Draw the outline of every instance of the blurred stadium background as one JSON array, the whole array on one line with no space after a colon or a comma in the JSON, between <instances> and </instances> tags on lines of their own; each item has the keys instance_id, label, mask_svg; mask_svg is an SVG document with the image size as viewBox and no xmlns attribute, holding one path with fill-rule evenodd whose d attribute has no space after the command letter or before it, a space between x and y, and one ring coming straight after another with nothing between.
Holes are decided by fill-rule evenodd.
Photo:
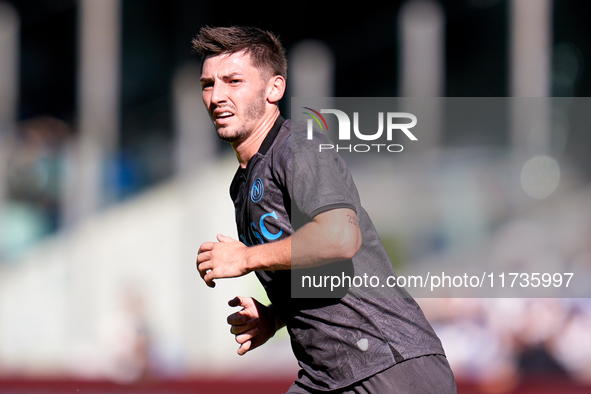
<instances>
[{"instance_id":1,"label":"blurred stadium background","mask_svg":"<svg viewBox=\"0 0 591 394\"><path fill-rule=\"evenodd\" d=\"M572 0L463 0L459 1L411 0L334 6L313 2L255 5L242 2L131 0L0 0L0 391L5 393L85 392L248 393L283 392L298 372L284 331L263 347L241 358L224 319L231 311L226 302L238 293L265 299L253 276L219 283L215 290L204 286L194 266L198 246L220 232L235 236L232 205L226 191L237 164L229 147L219 142L200 100L199 59L191 53L190 41L202 25L248 24L279 33L290 55L288 93L281 110L289 114L289 96L387 97L394 96L455 97L587 97L591 92L590 3ZM359 188L392 196L388 219L374 218L395 264L411 264L425 260L477 258L479 248L498 259L551 260L565 268L569 263L591 268L591 130L570 128L567 121L528 135L514 130L445 130L423 139L430 149L395 159L378 174L396 181L379 183L382 178L363 177ZM442 340L462 393L591 393L591 303L589 299L419 299ZM551 158L560 175L557 187L529 189L525 163L541 154ZM371 215L373 193L361 194Z\"/></svg>"}]
</instances>

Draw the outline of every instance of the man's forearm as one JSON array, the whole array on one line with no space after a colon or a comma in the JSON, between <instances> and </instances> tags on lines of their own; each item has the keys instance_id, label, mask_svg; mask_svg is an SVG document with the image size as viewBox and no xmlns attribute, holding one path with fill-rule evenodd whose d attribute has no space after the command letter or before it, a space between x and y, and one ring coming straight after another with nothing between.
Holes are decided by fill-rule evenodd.
<instances>
[{"instance_id":1,"label":"man's forearm","mask_svg":"<svg viewBox=\"0 0 591 394\"><path fill-rule=\"evenodd\" d=\"M302 227L289 237L276 242L253 246L248 248L246 263L249 271L260 270L281 270L314 267L352 258L357 252L361 244L361 236L354 211L347 209L339 209L324 213Z\"/></svg>"},{"instance_id":2,"label":"man's forearm","mask_svg":"<svg viewBox=\"0 0 591 394\"><path fill-rule=\"evenodd\" d=\"M349 209L336 209L318 215L314 220L305 225L292 235L291 249L292 269L313 267L353 258L361 246L362 238L358 225L355 212Z\"/></svg>"},{"instance_id":3,"label":"man's forearm","mask_svg":"<svg viewBox=\"0 0 591 394\"><path fill-rule=\"evenodd\" d=\"M291 237L288 237L279 241L252 246L247 248L245 261L248 271L265 270L282 270L291 269Z\"/></svg>"}]
</instances>

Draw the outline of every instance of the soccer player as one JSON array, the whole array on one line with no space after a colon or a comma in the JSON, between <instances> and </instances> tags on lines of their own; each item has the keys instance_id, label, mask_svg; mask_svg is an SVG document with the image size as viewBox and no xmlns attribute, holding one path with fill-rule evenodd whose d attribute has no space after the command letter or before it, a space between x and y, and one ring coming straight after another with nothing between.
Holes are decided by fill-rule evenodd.
<instances>
[{"instance_id":1,"label":"soccer player","mask_svg":"<svg viewBox=\"0 0 591 394\"><path fill-rule=\"evenodd\" d=\"M371 290L348 285L334 298L291 298L291 275L299 272L316 273L336 273L344 278L353 275L394 275L390 261L367 214L360 204L356 188L343 160L334 152L317 153L314 149L306 149L305 128L282 117L277 106L285 91L287 63L283 46L272 33L250 27L204 28L193 41L193 47L203 56L201 83L204 103L221 139L231 144L237 156L239 167L231 184L230 193L234 202L239 240L219 234L216 242L205 242L198 248L197 269L207 285L213 288L216 279L238 277L255 271L272 304L266 306L251 297L238 296L229 301L229 305L243 308L227 318L239 345L238 354L242 355L262 345L285 325L290 335L293 350L301 368L298 378L287 393L381 393L444 394L456 392L454 379L440 342L415 301L402 289L402 296L372 297ZM313 138L326 138L318 132ZM303 144L301 148L291 150L296 144Z\"/></svg>"}]
</instances>

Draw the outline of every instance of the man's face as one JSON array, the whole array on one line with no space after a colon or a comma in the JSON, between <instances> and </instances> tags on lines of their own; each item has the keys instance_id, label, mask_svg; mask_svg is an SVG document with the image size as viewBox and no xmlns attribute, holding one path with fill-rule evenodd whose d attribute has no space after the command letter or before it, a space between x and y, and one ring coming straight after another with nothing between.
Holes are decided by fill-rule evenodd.
<instances>
[{"instance_id":1,"label":"man's face","mask_svg":"<svg viewBox=\"0 0 591 394\"><path fill-rule=\"evenodd\" d=\"M217 130L220 139L229 142L240 142L247 138L259 123L266 110L266 100L265 91L266 83L261 77L259 70L251 64L250 56L243 51L229 55L225 54L209 57L205 61L203 65L201 81L203 101Z\"/></svg>"}]
</instances>

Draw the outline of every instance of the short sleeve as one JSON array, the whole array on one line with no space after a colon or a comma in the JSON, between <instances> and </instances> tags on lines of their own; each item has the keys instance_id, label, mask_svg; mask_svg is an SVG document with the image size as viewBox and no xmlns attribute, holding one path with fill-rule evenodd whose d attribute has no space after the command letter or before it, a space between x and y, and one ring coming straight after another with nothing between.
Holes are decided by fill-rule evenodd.
<instances>
[{"instance_id":1,"label":"short sleeve","mask_svg":"<svg viewBox=\"0 0 591 394\"><path fill-rule=\"evenodd\" d=\"M306 138L307 134L302 122L297 122L292 126L291 141L291 187L292 209L296 208L310 220L320 213L337 208L350 208L357 212L357 208L359 204L359 196L355 185L343 159L332 149L319 149L319 144L331 144L330 140L321 133L315 132L311 141Z\"/></svg>"}]
</instances>

